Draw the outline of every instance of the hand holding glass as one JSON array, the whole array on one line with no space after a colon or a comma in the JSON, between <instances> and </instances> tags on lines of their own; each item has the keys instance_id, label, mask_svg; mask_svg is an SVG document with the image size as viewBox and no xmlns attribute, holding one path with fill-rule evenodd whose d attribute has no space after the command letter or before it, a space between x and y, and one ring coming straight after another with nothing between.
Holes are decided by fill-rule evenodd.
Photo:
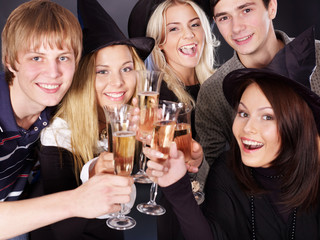
<instances>
[{"instance_id":1,"label":"hand holding glass","mask_svg":"<svg viewBox=\"0 0 320 240\"><path fill-rule=\"evenodd\" d=\"M133 108L128 105L121 105L123 106L114 107L112 111L104 109L110 120L112 130L113 144L114 168L115 174L129 177L132 171L135 147L135 136L136 134L135 123L132 116ZM124 204L121 204L121 209L117 216L107 219L107 225L111 228L119 230L124 230L133 228L136 224L136 221L132 218L124 215Z\"/></svg>"},{"instance_id":2,"label":"hand holding glass","mask_svg":"<svg viewBox=\"0 0 320 240\"><path fill-rule=\"evenodd\" d=\"M163 76L163 72L155 71L151 71L146 70L142 71L136 71L137 73L138 102L140 110L139 138L139 139L143 144L143 149L146 145L146 140L147 136L152 134L153 124L155 115L155 111L157 108L159 100L159 92L161 83ZM135 181L141 183L150 183L152 182L148 177L145 172L146 158L141 150L139 165L139 170L134 176Z\"/></svg>"},{"instance_id":3,"label":"hand holding glass","mask_svg":"<svg viewBox=\"0 0 320 240\"><path fill-rule=\"evenodd\" d=\"M178 105L180 109L175 130L174 139L177 145L177 149L183 152L185 157L185 162L187 163L193 159L191 159L192 145L192 141L191 120L192 105L185 103L179 103ZM204 200L204 194L202 191L198 190L193 190L193 194L199 206ZM192 181L194 185L199 185L199 182L195 181Z\"/></svg>"},{"instance_id":4,"label":"hand holding glass","mask_svg":"<svg viewBox=\"0 0 320 240\"><path fill-rule=\"evenodd\" d=\"M171 143L173 140L176 123L177 116L179 112L178 104L172 102L170 103L163 103L159 105L156 116L156 120L154 124L152 136L151 148L155 149L161 152L165 156L162 158L158 158L157 161L164 162L168 157ZM162 215L167 211L162 206L157 204L155 200L156 200L158 184L153 182L151 186L150 193L150 199L148 203L142 203L137 205L137 208L140 212L151 215Z\"/></svg>"}]
</instances>

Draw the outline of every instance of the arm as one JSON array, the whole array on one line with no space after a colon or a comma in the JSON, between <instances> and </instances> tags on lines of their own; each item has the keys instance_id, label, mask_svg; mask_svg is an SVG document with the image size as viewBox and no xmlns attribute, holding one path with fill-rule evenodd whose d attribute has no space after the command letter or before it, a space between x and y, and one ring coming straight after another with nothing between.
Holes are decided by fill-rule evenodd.
<instances>
[{"instance_id":1,"label":"arm","mask_svg":"<svg viewBox=\"0 0 320 240\"><path fill-rule=\"evenodd\" d=\"M130 199L129 195L133 181L131 178L127 178L105 174L95 176L87 182L76 189L57 193L36 198L25 200L9 202L4 202L0 203L0 239L7 239L61 220L72 217L76 217L93 218L104 214L108 212L114 212L119 210L118 203L127 203ZM22 221L24 219L28 221Z\"/></svg>"},{"instance_id":2,"label":"arm","mask_svg":"<svg viewBox=\"0 0 320 240\"><path fill-rule=\"evenodd\" d=\"M158 182L158 183L162 188L163 192L172 205L176 215L179 221L184 235L186 239L212 239L212 234L209 225L196 202L193 195L189 178L186 174L187 170L184 160L183 152L177 151L176 143L173 143L170 149L170 157L163 166L155 161L157 158L161 157L161 153L149 148L143 149L146 156L151 159L148 163L148 167L147 172L150 177Z\"/></svg>"}]
</instances>

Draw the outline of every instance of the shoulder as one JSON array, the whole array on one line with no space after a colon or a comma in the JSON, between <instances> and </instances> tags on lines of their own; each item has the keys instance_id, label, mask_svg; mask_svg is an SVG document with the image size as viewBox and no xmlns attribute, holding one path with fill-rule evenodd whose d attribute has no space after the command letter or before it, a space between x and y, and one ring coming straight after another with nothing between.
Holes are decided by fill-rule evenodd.
<instances>
[{"instance_id":1,"label":"shoulder","mask_svg":"<svg viewBox=\"0 0 320 240\"><path fill-rule=\"evenodd\" d=\"M234 53L233 57L223 64L216 70L214 74L209 77L203 84L202 86L207 87L219 85L222 86L222 83L226 75L232 71L237 69L244 68L244 67L240 61L236 53Z\"/></svg>"},{"instance_id":2,"label":"shoulder","mask_svg":"<svg viewBox=\"0 0 320 240\"><path fill-rule=\"evenodd\" d=\"M70 151L71 149L71 131L68 126L67 122L63 119L58 117L53 120L51 124L41 132L40 141L41 139L41 144L45 146L52 146L61 147L66 149Z\"/></svg>"},{"instance_id":3,"label":"shoulder","mask_svg":"<svg viewBox=\"0 0 320 240\"><path fill-rule=\"evenodd\" d=\"M228 168L227 162L228 160L226 156L226 153L224 153L214 162L212 166L211 166L206 185L211 189L212 188L220 189L220 190L224 189L228 189L232 188L236 186L238 189L238 185L235 177L233 173L229 167Z\"/></svg>"}]
</instances>

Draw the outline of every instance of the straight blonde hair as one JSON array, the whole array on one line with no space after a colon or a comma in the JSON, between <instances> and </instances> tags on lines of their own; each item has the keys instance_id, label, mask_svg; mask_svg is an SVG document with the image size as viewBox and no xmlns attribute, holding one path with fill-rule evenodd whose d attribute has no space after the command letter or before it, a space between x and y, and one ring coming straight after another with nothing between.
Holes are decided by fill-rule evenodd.
<instances>
[{"instance_id":1,"label":"straight blonde hair","mask_svg":"<svg viewBox=\"0 0 320 240\"><path fill-rule=\"evenodd\" d=\"M65 96L60 105L58 110L53 119L57 117L63 118L68 124L68 126L71 131L71 151L73 155L74 163L74 172L78 177L83 166L83 165L98 154L97 142L99 138L99 134L98 105L95 88L96 70L95 71L97 51L96 52L88 54L81 59L78 68L75 73L73 81L69 91ZM145 69L144 64L133 47L129 46L128 47L132 55L135 70L140 70Z\"/></svg>"}]
</instances>

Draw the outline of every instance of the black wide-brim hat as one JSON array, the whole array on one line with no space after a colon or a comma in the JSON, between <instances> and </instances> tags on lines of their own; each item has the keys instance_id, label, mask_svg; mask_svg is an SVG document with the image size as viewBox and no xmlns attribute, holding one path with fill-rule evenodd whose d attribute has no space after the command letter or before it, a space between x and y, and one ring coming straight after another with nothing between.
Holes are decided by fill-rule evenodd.
<instances>
[{"instance_id":1,"label":"black wide-brim hat","mask_svg":"<svg viewBox=\"0 0 320 240\"><path fill-rule=\"evenodd\" d=\"M279 82L282 82L292 88L297 94L303 98L310 108L312 110L319 134L320 132L320 96L312 91L310 85L310 78L316 65L315 52L315 47L314 28L312 27L304 32L278 52L271 63L267 67L262 69L250 68L239 69L231 72L226 76L223 82L223 91L226 98L230 105L234 108L238 104L242 94L245 89L240 89L241 84L248 79L259 79L268 81L268 79L273 79Z\"/></svg>"},{"instance_id":2,"label":"black wide-brim hat","mask_svg":"<svg viewBox=\"0 0 320 240\"><path fill-rule=\"evenodd\" d=\"M139 0L135 5L132 10L129 17L128 24L128 31L129 37L139 37L146 36L146 31L149 20L156 8L162 3L167 0ZM200 6L206 14L207 18L208 18L209 22L213 22L213 17L212 12L210 8L210 1L208 0L191 0Z\"/></svg>"},{"instance_id":3,"label":"black wide-brim hat","mask_svg":"<svg viewBox=\"0 0 320 240\"><path fill-rule=\"evenodd\" d=\"M105 47L115 45L128 45L134 47L142 60L145 60L151 52L154 46L155 42L153 38L141 36L142 37L127 38L121 31L115 22L111 17L98 2L97 0L77 0L78 19L82 27L83 35L83 55L97 51Z\"/></svg>"}]
</instances>

